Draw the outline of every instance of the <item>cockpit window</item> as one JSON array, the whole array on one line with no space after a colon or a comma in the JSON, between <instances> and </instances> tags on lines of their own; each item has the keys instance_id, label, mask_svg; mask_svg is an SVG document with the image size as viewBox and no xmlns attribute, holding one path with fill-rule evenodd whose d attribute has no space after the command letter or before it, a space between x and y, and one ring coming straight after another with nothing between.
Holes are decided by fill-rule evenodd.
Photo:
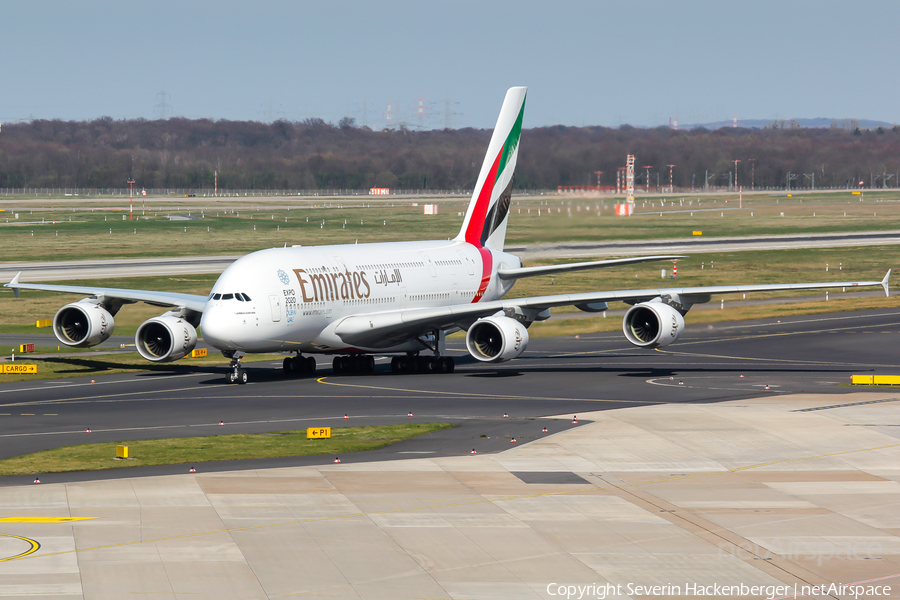
<instances>
[{"instance_id":1,"label":"cockpit window","mask_svg":"<svg viewBox=\"0 0 900 600\"><path fill-rule=\"evenodd\" d=\"M233 299L233 294L229 293L227 294L222 294L222 300L229 300Z\"/></svg>"},{"instance_id":2,"label":"cockpit window","mask_svg":"<svg viewBox=\"0 0 900 600\"><path fill-rule=\"evenodd\" d=\"M220 300L222 296L220 293L214 293L212 297L213 300Z\"/></svg>"},{"instance_id":3,"label":"cockpit window","mask_svg":"<svg viewBox=\"0 0 900 600\"><path fill-rule=\"evenodd\" d=\"M244 300L241 293L235 293L234 295L237 300L243 302L244 302Z\"/></svg>"},{"instance_id":4,"label":"cockpit window","mask_svg":"<svg viewBox=\"0 0 900 600\"><path fill-rule=\"evenodd\" d=\"M242 295L245 301L250 302L251 300L251 299L247 294L243 293L242 294Z\"/></svg>"}]
</instances>

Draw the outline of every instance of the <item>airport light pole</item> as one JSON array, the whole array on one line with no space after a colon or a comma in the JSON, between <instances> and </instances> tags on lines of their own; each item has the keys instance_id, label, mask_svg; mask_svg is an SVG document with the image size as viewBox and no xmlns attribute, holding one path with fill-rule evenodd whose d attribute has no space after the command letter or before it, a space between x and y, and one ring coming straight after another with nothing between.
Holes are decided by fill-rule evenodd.
<instances>
[{"instance_id":1,"label":"airport light pole","mask_svg":"<svg viewBox=\"0 0 900 600\"><path fill-rule=\"evenodd\" d=\"M750 158L752 159L747 159L751 164L751 190L752 192L755 188L754 180L755 168L755 158Z\"/></svg>"},{"instance_id":2,"label":"airport light pole","mask_svg":"<svg viewBox=\"0 0 900 600\"><path fill-rule=\"evenodd\" d=\"M126 181L129 183L130 189L130 215L129 213L130 220L133 220L133 188L134 180L130 179Z\"/></svg>"},{"instance_id":3,"label":"airport light pole","mask_svg":"<svg viewBox=\"0 0 900 600\"><path fill-rule=\"evenodd\" d=\"M736 159L731 161L735 164L734 173L734 188L738 188L738 163L742 161L740 159Z\"/></svg>"}]
</instances>

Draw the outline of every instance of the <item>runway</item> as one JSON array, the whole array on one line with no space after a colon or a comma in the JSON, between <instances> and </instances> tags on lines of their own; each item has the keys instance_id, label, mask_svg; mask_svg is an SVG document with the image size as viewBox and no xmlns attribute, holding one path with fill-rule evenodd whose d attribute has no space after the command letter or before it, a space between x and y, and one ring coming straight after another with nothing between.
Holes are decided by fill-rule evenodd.
<instances>
[{"instance_id":1,"label":"runway","mask_svg":"<svg viewBox=\"0 0 900 600\"><path fill-rule=\"evenodd\" d=\"M98 377L93 384L85 378L0 384L0 458L76 443L296 429L322 425L337 425L406 422L411 411L417 421L450 421L461 427L350 460L375 460L406 451L459 455L476 447L480 453L506 449L512 436L528 441L541 438L530 419L543 416L672 403L704 403L799 393L844 394L852 373L900 373L900 310L880 310L689 327L682 338L667 348L651 351L631 347L619 332L534 340L520 359L499 365L480 364L463 354L463 340L450 340L450 352L457 357L458 370L452 375L391 375L386 360L380 360L374 376L333 376L329 358L321 358L316 378L285 379L279 363L247 363L251 384L226 386L221 367ZM52 476L57 481L127 476L126 469L100 473ZM322 463L323 457L271 462L275 465ZM144 472L154 474L183 471L182 466L148 468ZM19 485L28 478L5 478L0 485ZM560 420L550 433L572 426L569 420ZM236 467L212 464L209 469Z\"/></svg>"}]
</instances>

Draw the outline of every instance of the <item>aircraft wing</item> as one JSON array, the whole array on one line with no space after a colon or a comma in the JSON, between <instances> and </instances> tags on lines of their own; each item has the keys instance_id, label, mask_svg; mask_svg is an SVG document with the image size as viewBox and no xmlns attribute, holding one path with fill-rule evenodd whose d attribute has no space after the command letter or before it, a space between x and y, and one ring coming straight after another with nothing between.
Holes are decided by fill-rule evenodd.
<instances>
[{"instance_id":1,"label":"aircraft wing","mask_svg":"<svg viewBox=\"0 0 900 600\"><path fill-rule=\"evenodd\" d=\"M677 297L682 304L690 305L708 302L712 295L737 293L824 289L851 287L882 286L888 295L889 270L882 281L860 281L722 286L708 286L688 288L662 288L565 294L501 300L443 307L408 309L362 315L348 316L337 323L334 331L346 344L371 347L387 347L416 337L431 330L458 327L467 329L475 320L505 311L516 312L523 309L529 309L537 312L554 307L602 302L617 301L633 304L664 296Z\"/></svg>"},{"instance_id":2,"label":"aircraft wing","mask_svg":"<svg viewBox=\"0 0 900 600\"><path fill-rule=\"evenodd\" d=\"M499 278L506 280L584 270L600 268L607 268L638 263L686 258L682 255L658 255L656 256L632 257L606 260L563 264L531 267L525 267L514 269L499 269L498 274Z\"/></svg>"},{"instance_id":3,"label":"aircraft wing","mask_svg":"<svg viewBox=\"0 0 900 600\"><path fill-rule=\"evenodd\" d=\"M20 272L11 281L3 286L14 290L17 296L20 289L78 294L88 296L102 296L108 299L118 299L125 303L144 302L157 306L170 307L182 307L202 314L207 302L207 296L167 292L97 287L19 283Z\"/></svg>"}]
</instances>

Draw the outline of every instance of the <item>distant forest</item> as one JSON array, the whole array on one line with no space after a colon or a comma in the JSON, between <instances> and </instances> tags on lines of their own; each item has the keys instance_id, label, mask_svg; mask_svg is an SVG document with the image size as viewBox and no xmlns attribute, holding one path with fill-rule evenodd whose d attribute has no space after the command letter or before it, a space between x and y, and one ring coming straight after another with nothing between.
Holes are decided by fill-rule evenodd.
<instances>
[{"instance_id":1,"label":"distant forest","mask_svg":"<svg viewBox=\"0 0 900 600\"><path fill-rule=\"evenodd\" d=\"M87 122L45 120L3 125L0 134L0 188L123 188L128 177L144 188L211 188L216 169L219 189L292 190L393 188L399 190L445 190L472 189L492 131L472 129L417 131L402 129L374 131L346 119L335 125L316 119L299 122L278 121L271 123L172 118L165 120L116 120L106 117ZM900 128L865 130L847 127L803 128L775 123L767 129L722 128L690 130L554 126L523 130L515 184L518 189L555 189L559 186L597 185L599 170L601 186L615 186L617 169L625 164L626 154L636 154L638 188L645 188L646 165L650 165L650 187L668 186L669 165L674 165L675 188L702 188L708 175L710 186L729 187L738 158L739 182L746 189L750 188L751 172L756 187L784 188L790 173L796 175L791 188L810 188L814 174L816 188L856 186L862 180L866 187L897 187L900 170Z\"/></svg>"}]
</instances>

